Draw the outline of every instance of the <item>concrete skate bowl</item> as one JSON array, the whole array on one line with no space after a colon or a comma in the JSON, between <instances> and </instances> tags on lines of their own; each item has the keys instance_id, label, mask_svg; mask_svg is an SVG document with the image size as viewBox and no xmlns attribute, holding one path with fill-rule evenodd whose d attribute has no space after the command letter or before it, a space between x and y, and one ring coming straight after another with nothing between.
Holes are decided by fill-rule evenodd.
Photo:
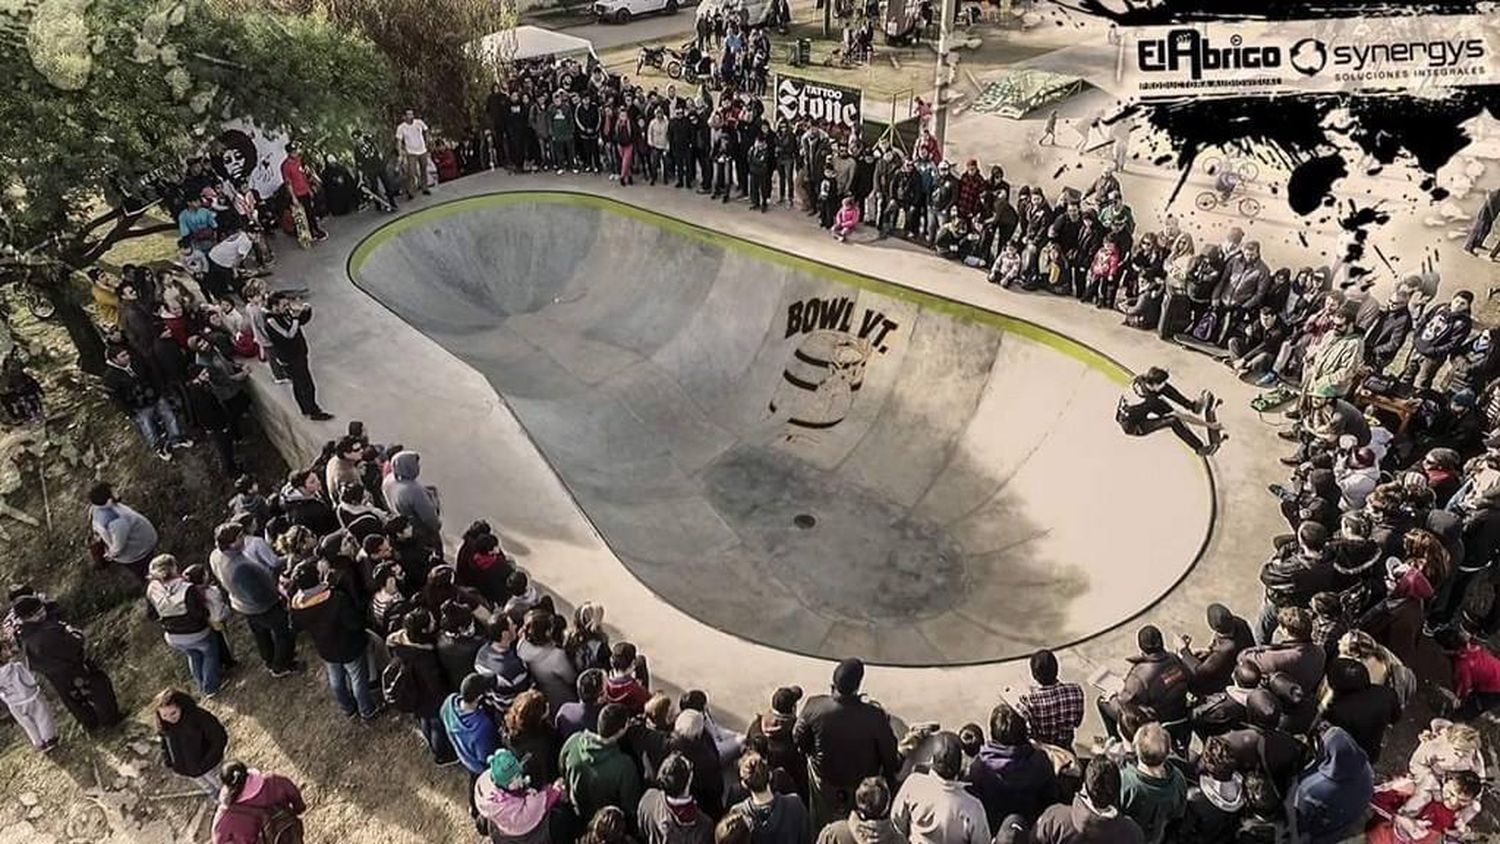
<instances>
[{"instance_id":1,"label":"concrete skate bowl","mask_svg":"<svg viewBox=\"0 0 1500 844\"><path fill-rule=\"evenodd\" d=\"M1042 327L832 267L600 197L563 192L485 194L414 212L371 234L349 257L351 279L400 317L489 379L620 561L654 594L707 625L774 648L831 659L855 654L879 664L925 666L996 662L1083 641L1141 614L1185 576L1205 544L1214 518L1213 482L1205 463L1167 433L1145 439L1123 437L1112 418L1128 373L1099 353ZM527 495L496 478L496 496Z\"/></svg>"}]
</instances>

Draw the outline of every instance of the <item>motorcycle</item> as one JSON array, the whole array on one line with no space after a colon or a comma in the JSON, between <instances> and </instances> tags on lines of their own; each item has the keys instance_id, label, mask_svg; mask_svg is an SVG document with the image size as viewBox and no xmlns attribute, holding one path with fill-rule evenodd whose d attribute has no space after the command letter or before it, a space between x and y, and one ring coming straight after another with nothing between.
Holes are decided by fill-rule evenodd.
<instances>
[{"instance_id":1,"label":"motorcycle","mask_svg":"<svg viewBox=\"0 0 1500 844\"><path fill-rule=\"evenodd\" d=\"M667 48L663 45L649 46L641 46L638 54L636 75L639 75L644 67L652 67L658 70L666 70L665 56Z\"/></svg>"}]
</instances>

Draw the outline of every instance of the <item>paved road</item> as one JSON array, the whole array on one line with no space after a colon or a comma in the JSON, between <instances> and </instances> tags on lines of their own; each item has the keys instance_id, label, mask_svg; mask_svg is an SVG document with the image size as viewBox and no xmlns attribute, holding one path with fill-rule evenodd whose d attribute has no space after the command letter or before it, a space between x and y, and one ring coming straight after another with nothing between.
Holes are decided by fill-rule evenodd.
<instances>
[{"instance_id":1,"label":"paved road","mask_svg":"<svg viewBox=\"0 0 1500 844\"><path fill-rule=\"evenodd\" d=\"M606 23L589 24L566 28L568 34L588 39L593 43L598 53L619 46L662 39L692 32L694 28L694 7L687 7L672 15L659 14L640 17L625 25Z\"/></svg>"},{"instance_id":2,"label":"paved road","mask_svg":"<svg viewBox=\"0 0 1500 844\"><path fill-rule=\"evenodd\" d=\"M797 262L780 253L604 202L578 202L553 193L480 197L415 213L353 265L361 287L492 382L625 565L654 593L709 625L784 650L830 658L852 653L889 665L934 665L1023 657L1040 645L1077 641L1123 621L1168 591L1192 561L1210 525L1211 491L1201 463L1168 434L1141 440L1122 438L1113 420L1121 372L1069 339L1031 326L907 294L871 279Z\"/></svg>"}]
</instances>

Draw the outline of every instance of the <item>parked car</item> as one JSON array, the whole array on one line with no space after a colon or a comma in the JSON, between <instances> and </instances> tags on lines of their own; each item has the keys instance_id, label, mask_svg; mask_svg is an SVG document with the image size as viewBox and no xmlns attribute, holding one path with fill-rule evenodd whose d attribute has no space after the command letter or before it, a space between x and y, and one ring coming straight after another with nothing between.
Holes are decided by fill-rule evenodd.
<instances>
[{"instance_id":1,"label":"parked car","mask_svg":"<svg viewBox=\"0 0 1500 844\"><path fill-rule=\"evenodd\" d=\"M634 16L653 13L675 14L679 8L679 0L596 0L593 6L594 15L600 20L623 24L629 22Z\"/></svg>"}]
</instances>

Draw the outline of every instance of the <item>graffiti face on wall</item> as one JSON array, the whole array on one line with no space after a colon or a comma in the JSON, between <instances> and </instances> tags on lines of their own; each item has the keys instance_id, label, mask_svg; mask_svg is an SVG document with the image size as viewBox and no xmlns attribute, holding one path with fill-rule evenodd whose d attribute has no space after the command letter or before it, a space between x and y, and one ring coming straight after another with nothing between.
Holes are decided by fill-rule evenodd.
<instances>
[{"instance_id":1,"label":"graffiti face on wall","mask_svg":"<svg viewBox=\"0 0 1500 844\"><path fill-rule=\"evenodd\" d=\"M887 339L899 326L878 309L865 308L856 319L856 302L849 297L815 298L795 301L788 306L785 333L787 339L799 337L768 406L773 416L785 416L786 424L805 429L826 429L834 427L846 418L864 381L866 369L872 359L888 350Z\"/></svg>"}]
</instances>

